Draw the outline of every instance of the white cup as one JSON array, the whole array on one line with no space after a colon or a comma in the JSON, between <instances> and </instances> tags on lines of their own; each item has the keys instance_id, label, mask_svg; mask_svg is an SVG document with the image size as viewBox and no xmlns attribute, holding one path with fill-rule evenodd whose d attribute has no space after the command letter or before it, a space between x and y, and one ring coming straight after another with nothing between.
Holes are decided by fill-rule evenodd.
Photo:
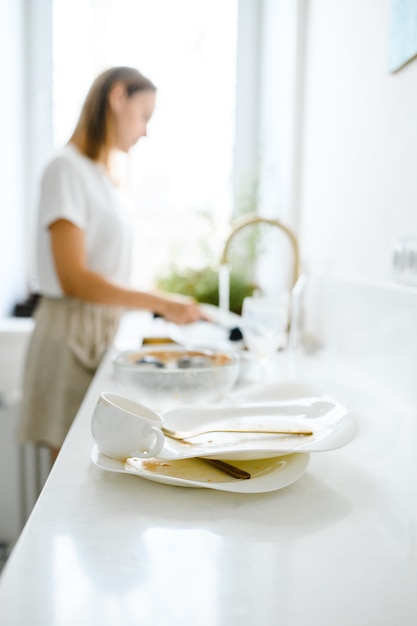
<instances>
[{"instance_id":1,"label":"white cup","mask_svg":"<svg viewBox=\"0 0 417 626\"><path fill-rule=\"evenodd\" d=\"M125 459L131 457L147 458L155 456L161 451L165 439L161 429L163 422L163 418L149 408L126 397L112 392L101 392L92 416L91 427L94 440L100 452L108 456L118 459Z\"/></svg>"}]
</instances>

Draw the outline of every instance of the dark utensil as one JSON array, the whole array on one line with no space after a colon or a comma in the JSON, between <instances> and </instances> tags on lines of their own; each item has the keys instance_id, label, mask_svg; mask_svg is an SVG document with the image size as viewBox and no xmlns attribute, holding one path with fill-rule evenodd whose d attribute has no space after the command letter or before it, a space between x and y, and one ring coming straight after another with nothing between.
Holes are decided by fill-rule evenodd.
<instances>
[{"instance_id":1,"label":"dark utensil","mask_svg":"<svg viewBox=\"0 0 417 626\"><path fill-rule=\"evenodd\" d=\"M246 480L251 478L251 474L248 472L237 467L233 465L220 460L215 459L211 459L204 457L197 457L202 460L216 467L225 473L235 478L242 480L242 479Z\"/></svg>"}]
</instances>

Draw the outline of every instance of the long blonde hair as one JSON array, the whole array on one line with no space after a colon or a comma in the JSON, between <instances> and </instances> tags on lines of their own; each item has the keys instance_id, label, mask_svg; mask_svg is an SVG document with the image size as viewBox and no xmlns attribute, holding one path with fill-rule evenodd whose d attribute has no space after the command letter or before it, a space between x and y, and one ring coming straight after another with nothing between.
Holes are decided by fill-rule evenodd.
<instances>
[{"instance_id":1,"label":"long blonde hair","mask_svg":"<svg viewBox=\"0 0 417 626\"><path fill-rule=\"evenodd\" d=\"M128 97L139 91L156 91L155 85L147 78L134 68L123 66L108 69L99 75L94 81L87 95L74 131L70 139L70 143L74 143L83 154L93 160L97 160L102 149L108 147L108 135L109 107L108 96L113 86L117 83L125 84L126 92Z\"/></svg>"}]
</instances>

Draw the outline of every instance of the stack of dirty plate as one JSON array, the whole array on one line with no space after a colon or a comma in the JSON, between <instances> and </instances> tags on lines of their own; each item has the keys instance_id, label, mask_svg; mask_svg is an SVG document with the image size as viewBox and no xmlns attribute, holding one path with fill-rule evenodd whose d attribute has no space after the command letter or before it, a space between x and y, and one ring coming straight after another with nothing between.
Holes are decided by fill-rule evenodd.
<instances>
[{"instance_id":1,"label":"stack of dirty plate","mask_svg":"<svg viewBox=\"0 0 417 626\"><path fill-rule=\"evenodd\" d=\"M356 428L354 417L348 409L333 399L308 386L295 384L255 385L244 390L235 390L220 404L176 407L162 413L162 430L165 436L163 447L154 458L141 458L133 456L122 459L111 458L100 451L96 444L92 451L92 461L102 470L132 474L153 481L175 486L195 487L242 493L261 493L281 489L297 481L306 471L311 453L326 452L346 445L354 437Z\"/></svg>"}]
</instances>

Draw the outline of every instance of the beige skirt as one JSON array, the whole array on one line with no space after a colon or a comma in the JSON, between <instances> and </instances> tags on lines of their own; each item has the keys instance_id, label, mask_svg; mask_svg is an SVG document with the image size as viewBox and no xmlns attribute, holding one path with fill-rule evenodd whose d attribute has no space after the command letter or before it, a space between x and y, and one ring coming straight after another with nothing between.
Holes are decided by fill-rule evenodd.
<instances>
[{"instance_id":1,"label":"beige skirt","mask_svg":"<svg viewBox=\"0 0 417 626\"><path fill-rule=\"evenodd\" d=\"M35 312L35 325L27 351L23 385L23 393L18 436L22 443L30 442L57 448L61 446L75 417L90 383L105 351L112 343L118 328L121 313L121 309L103 305L97 305L70 298L54 299L43 297Z\"/></svg>"}]
</instances>

